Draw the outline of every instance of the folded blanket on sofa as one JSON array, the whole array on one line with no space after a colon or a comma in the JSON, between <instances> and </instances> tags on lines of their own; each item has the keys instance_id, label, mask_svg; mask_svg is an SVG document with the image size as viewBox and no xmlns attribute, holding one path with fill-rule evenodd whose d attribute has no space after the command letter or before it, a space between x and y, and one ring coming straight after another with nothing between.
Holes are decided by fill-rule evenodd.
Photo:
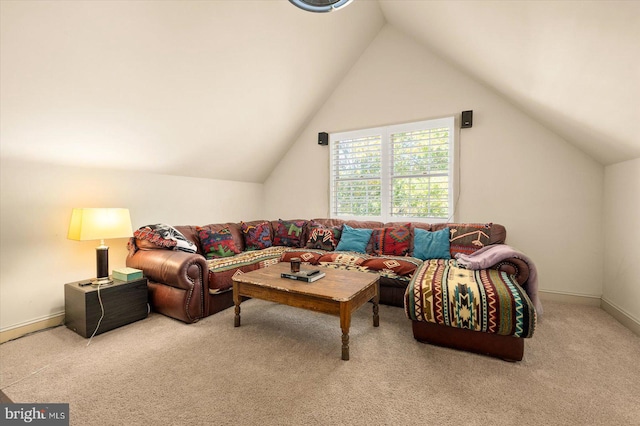
<instances>
[{"instance_id":1,"label":"folded blanket on sofa","mask_svg":"<svg viewBox=\"0 0 640 426\"><path fill-rule=\"evenodd\" d=\"M529 257L514 248L504 244L495 244L486 246L468 255L460 253L456 254L457 264L464 268L474 270L486 269L502 261L511 257L518 258L528 264L530 272L528 280L523 286L524 289L536 308L539 318L544 311L538 296L538 286L537 271L535 265Z\"/></svg>"}]
</instances>

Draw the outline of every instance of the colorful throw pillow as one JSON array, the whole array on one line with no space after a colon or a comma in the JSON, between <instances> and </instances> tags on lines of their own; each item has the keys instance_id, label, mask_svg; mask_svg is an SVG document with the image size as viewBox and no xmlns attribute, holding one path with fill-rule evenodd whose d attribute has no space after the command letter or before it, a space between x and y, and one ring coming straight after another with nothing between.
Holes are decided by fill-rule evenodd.
<instances>
[{"instance_id":1,"label":"colorful throw pillow","mask_svg":"<svg viewBox=\"0 0 640 426\"><path fill-rule=\"evenodd\" d=\"M450 230L450 249L451 255L455 257L456 253L470 254L489 244L492 225L491 223L469 223L465 224L452 224L449 226Z\"/></svg>"},{"instance_id":2,"label":"colorful throw pillow","mask_svg":"<svg viewBox=\"0 0 640 426\"><path fill-rule=\"evenodd\" d=\"M378 228L373 229L372 234L367 250L368 254L380 255L405 256L410 252L412 236L411 227L411 223L405 225L392 227Z\"/></svg>"},{"instance_id":3,"label":"colorful throw pillow","mask_svg":"<svg viewBox=\"0 0 640 426\"><path fill-rule=\"evenodd\" d=\"M292 221L287 221L279 220L276 228L274 231L273 245L279 246L296 247L302 247L303 243L303 233L306 221L302 220Z\"/></svg>"},{"instance_id":4,"label":"colorful throw pillow","mask_svg":"<svg viewBox=\"0 0 640 426\"><path fill-rule=\"evenodd\" d=\"M345 224L344 223L341 237L336 249L338 251L352 251L362 253L366 253L366 249L372 234L373 229L359 228L353 228Z\"/></svg>"},{"instance_id":5,"label":"colorful throw pillow","mask_svg":"<svg viewBox=\"0 0 640 426\"><path fill-rule=\"evenodd\" d=\"M414 249L413 253L414 257L422 260L435 259L451 259L449 238L450 232L449 228L445 228L441 230L431 232L416 228L414 230L415 234L414 239Z\"/></svg>"},{"instance_id":6,"label":"colorful throw pillow","mask_svg":"<svg viewBox=\"0 0 640 426\"><path fill-rule=\"evenodd\" d=\"M206 228L196 227L203 251L207 259L211 259L225 257L229 257L234 255L240 253L235 244L230 229L227 227L217 232L213 232Z\"/></svg>"},{"instance_id":7,"label":"colorful throw pillow","mask_svg":"<svg viewBox=\"0 0 640 426\"><path fill-rule=\"evenodd\" d=\"M335 250L339 242L342 232L342 226L332 227L326 227L316 222L312 222L310 227L309 236L306 245L307 248L319 249L324 250L331 251Z\"/></svg>"},{"instance_id":8,"label":"colorful throw pillow","mask_svg":"<svg viewBox=\"0 0 640 426\"><path fill-rule=\"evenodd\" d=\"M167 248L174 250L195 253L197 249L196 245L190 241L181 233L176 229L169 225L165 224L152 224L140 228L134 232L134 237L137 239L150 242L158 247Z\"/></svg>"},{"instance_id":9,"label":"colorful throw pillow","mask_svg":"<svg viewBox=\"0 0 640 426\"><path fill-rule=\"evenodd\" d=\"M271 227L269 222L265 221L256 225L249 225L244 222L241 222L241 228L243 233L245 244L246 251L264 249L272 246L271 231Z\"/></svg>"}]
</instances>

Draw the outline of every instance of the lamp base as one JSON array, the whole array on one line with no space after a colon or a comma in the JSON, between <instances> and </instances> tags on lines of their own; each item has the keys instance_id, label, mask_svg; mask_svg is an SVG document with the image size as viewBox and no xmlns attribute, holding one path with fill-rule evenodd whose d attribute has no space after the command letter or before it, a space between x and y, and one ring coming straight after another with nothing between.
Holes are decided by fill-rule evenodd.
<instances>
[{"instance_id":1,"label":"lamp base","mask_svg":"<svg viewBox=\"0 0 640 426\"><path fill-rule=\"evenodd\" d=\"M114 283L113 279L112 279L108 277L102 277L104 278L100 278L92 280L91 284L93 285L91 286L97 286L110 285Z\"/></svg>"}]
</instances>

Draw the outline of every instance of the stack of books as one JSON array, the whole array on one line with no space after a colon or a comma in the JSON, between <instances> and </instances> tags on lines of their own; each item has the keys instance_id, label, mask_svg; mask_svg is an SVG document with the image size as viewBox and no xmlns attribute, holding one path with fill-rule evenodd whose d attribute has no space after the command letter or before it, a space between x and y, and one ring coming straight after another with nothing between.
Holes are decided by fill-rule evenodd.
<instances>
[{"instance_id":1,"label":"stack of books","mask_svg":"<svg viewBox=\"0 0 640 426\"><path fill-rule=\"evenodd\" d=\"M327 274L318 270L302 270L299 272L295 272L281 273L281 277L284 278L302 281L305 282L313 282L318 280L322 278Z\"/></svg>"}]
</instances>

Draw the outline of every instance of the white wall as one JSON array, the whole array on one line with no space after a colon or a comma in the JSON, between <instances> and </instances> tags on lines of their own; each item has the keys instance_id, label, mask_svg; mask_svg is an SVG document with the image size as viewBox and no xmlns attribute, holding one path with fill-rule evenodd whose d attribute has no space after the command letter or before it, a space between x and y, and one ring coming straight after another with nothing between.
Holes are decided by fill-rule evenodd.
<instances>
[{"instance_id":1,"label":"white wall","mask_svg":"<svg viewBox=\"0 0 640 426\"><path fill-rule=\"evenodd\" d=\"M508 233L507 243L530 255L539 270L540 289L559 292L600 297L602 292L603 252L602 236L603 167L577 149L529 118L494 92L466 76L390 26L386 26L368 48L333 93L265 183L266 217L322 217L328 215L329 148L317 145L317 132L335 132L454 115L471 108L474 112L474 128L461 130L461 192L455 220L462 222L493 222L505 225Z\"/></svg>"},{"instance_id":2,"label":"white wall","mask_svg":"<svg viewBox=\"0 0 640 426\"><path fill-rule=\"evenodd\" d=\"M640 158L605 167L604 229L605 239L605 258L603 300L617 308L640 324L640 275L637 268L640 263Z\"/></svg>"},{"instance_id":3,"label":"white wall","mask_svg":"<svg viewBox=\"0 0 640 426\"><path fill-rule=\"evenodd\" d=\"M134 230L143 225L162 222L177 225L199 225L229 221L250 220L262 218L263 184L257 184L171 176L147 173L85 169L13 160L2 158L0 180L0 330L9 329L53 316L64 311L64 283L95 277L95 248L99 242L77 242L66 238L72 207L129 207ZM126 239L106 240L110 248L110 269L125 266Z\"/></svg>"}]
</instances>

